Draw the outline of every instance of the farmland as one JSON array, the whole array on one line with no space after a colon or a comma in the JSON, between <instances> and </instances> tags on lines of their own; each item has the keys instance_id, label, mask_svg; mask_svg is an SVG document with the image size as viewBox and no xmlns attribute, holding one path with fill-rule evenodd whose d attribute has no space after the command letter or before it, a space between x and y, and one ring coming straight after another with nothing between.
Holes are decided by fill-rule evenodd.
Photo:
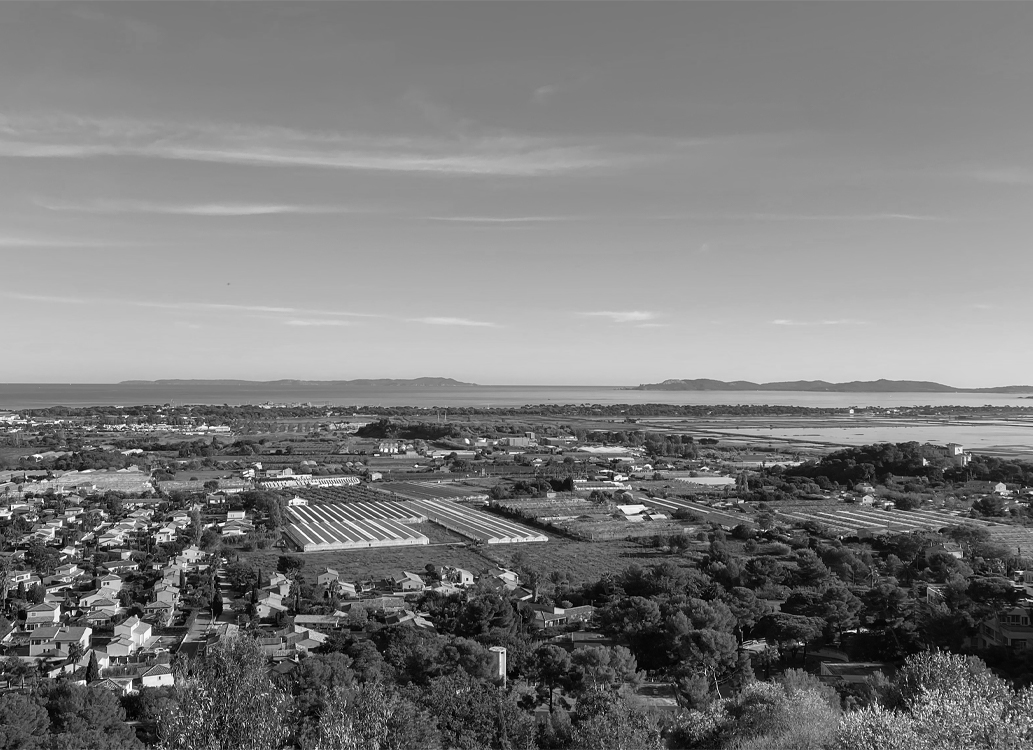
<instances>
[{"instance_id":1,"label":"farmland","mask_svg":"<svg viewBox=\"0 0 1033 750\"><path fill-rule=\"evenodd\" d=\"M386 500L383 494L372 489L367 485L347 485L316 487L291 488L292 493L306 500L311 504L317 504L328 503L341 504L367 502L382 502Z\"/></svg>"},{"instance_id":2,"label":"farmland","mask_svg":"<svg viewBox=\"0 0 1033 750\"><path fill-rule=\"evenodd\" d=\"M311 504L292 508L288 511L293 521L284 532L293 544L305 551L332 549L350 549L374 546L397 546L429 543L427 537L402 526L430 520L451 532L467 539L488 544L497 544L548 541L546 536L524 526L451 501L460 498L470 499L486 497L479 489L436 483L394 483L373 488L367 485L300 489L296 494Z\"/></svg>"},{"instance_id":3,"label":"farmland","mask_svg":"<svg viewBox=\"0 0 1033 750\"><path fill-rule=\"evenodd\" d=\"M404 503L408 508L445 528L476 541L491 544L542 542L548 541L548 537L535 530L521 524L491 515L480 510L463 506L444 500L440 501L428 500L412 500Z\"/></svg>"},{"instance_id":4,"label":"farmland","mask_svg":"<svg viewBox=\"0 0 1033 750\"><path fill-rule=\"evenodd\" d=\"M480 499L487 500L488 496L483 488L467 487L451 483L439 482L386 482L374 486L377 491L397 495L414 500L469 500Z\"/></svg>"},{"instance_id":5,"label":"farmland","mask_svg":"<svg viewBox=\"0 0 1033 750\"><path fill-rule=\"evenodd\" d=\"M798 523L808 521L818 522L838 534L856 534L866 531L871 534L892 533L906 533L925 530L938 530L951 525L968 524L986 528L994 541L1014 547L1022 547L1025 551L1033 550L1033 530L1022 527L993 522L989 520L971 518L961 513L926 509L908 511L875 509L859 505L797 502L778 506L776 517L788 523Z\"/></svg>"},{"instance_id":6,"label":"farmland","mask_svg":"<svg viewBox=\"0 0 1033 750\"><path fill-rule=\"evenodd\" d=\"M305 576L313 579L323 568L328 567L340 572L342 579L351 581L368 580L379 580L403 570L418 572L424 570L427 564L455 566L479 572L491 566L493 561L463 544L444 546L426 546L389 547L343 550L330 550L304 553ZM264 570L276 570L279 552L267 550L256 550L241 553L241 557Z\"/></svg>"},{"instance_id":7,"label":"farmland","mask_svg":"<svg viewBox=\"0 0 1033 750\"><path fill-rule=\"evenodd\" d=\"M585 540L600 541L683 533L684 527L680 523L663 519L650 519L640 516L631 521L617 513L616 506L596 503L577 497L559 497L554 499L536 498L513 498L497 502L494 507L522 518L534 518L535 522L556 529L565 534Z\"/></svg>"},{"instance_id":8,"label":"farmland","mask_svg":"<svg viewBox=\"0 0 1033 750\"><path fill-rule=\"evenodd\" d=\"M292 521L285 529L285 536L302 551L322 551L394 546L423 545L430 544L427 537L412 530L406 523L423 521L422 517L412 515L398 503L357 503L344 505L326 504L309 507L304 506L289 508L288 513Z\"/></svg>"}]
</instances>

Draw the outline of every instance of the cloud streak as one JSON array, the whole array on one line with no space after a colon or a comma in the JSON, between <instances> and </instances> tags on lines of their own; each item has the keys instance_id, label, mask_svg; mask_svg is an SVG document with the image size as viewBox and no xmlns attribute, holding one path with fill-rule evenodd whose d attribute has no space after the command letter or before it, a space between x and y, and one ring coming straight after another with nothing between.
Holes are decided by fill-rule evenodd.
<instances>
[{"instance_id":1,"label":"cloud streak","mask_svg":"<svg viewBox=\"0 0 1033 750\"><path fill-rule=\"evenodd\" d=\"M129 157L272 167L298 167L455 175L539 176L595 169L630 160L633 156L608 151L602 144L526 136L398 137L203 123L170 124L135 120L103 119L62 116L17 118L0 116L0 157L32 159L86 159L106 157Z\"/></svg>"},{"instance_id":2,"label":"cloud streak","mask_svg":"<svg viewBox=\"0 0 1033 750\"><path fill-rule=\"evenodd\" d=\"M653 320L658 317L656 313L648 311L593 311L591 312L581 312L576 314L584 317L603 318L615 323L641 323Z\"/></svg>"},{"instance_id":3,"label":"cloud streak","mask_svg":"<svg viewBox=\"0 0 1033 750\"><path fill-rule=\"evenodd\" d=\"M339 310L269 305L194 302L163 302L139 300L91 298L19 293L0 293L0 298L30 302L91 306L97 305L166 310L182 313L223 313L278 318L281 324L296 327L339 327L354 326L365 320L373 319L397 323L414 323L437 326L481 327L499 327L496 323L459 317L437 316L410 318L374 313L363 313Z\"/></svg>"},{"instance_id":4,"label":"cloud streak","mask_svg":"<svg viewBox=\"0 0 1033 750\"><path fill-rule=\"evenodd\" d=\"M814 222L828 221L833 222L858 222L903 221L928 222L946 221L944 217L929 215L902 213L839 214L756 213L752 214L726 216L726 218L735 219L747 219L759 221Z\"/></svg>"},{"instance_id":5,"label":"cloud streak","mask_svg":"<svg viewBox=\"0 0 1033 750\"><path fill-rule=\"evenodd\" d=\"M789 319L776 319L769 322L773 325L784 326L828 326L851 325L866 325L867 321L852 319L840 319L814 320L810 321Z\"/></svg>"},{"instance_id":6,"label":"cloud streak","mask_svg":"<svg viewBox=\"0 0 1033 750\"><path fill-rule=\"evenodd\" d=\"M453 223L484 224L522 224L541 223L564 222L584 220L591 218L584 216L544 216L520 216L514 217L492 216L429 216L424 218L430 221Z\"/></svg>"},{"instance_id":7,"label":"cloud streak","mask_svg":"<svg viewBox=\"0 0 1033 750\"><path fill-rule=\"evenodd\" d=\"M52 211L97 214L150 214L213 217L239 217L290 214L340 214L361 212L361 209L333 206L248 203L250 204L224 203L187 204L164 203L130 200L103 200L81 203L70 203L40 199L35 204Z\"/></svg>"},{"instance_id":8,"label":"cloud streak","mask_svg":"<svg viewBox=\"0 0 1033 750\"><path fill-rule=\"evenodd\" d=\"M16 293L6 293L5 297L26 301L80 305L94 305L107 304L131 307L172 310L179 311L249 313L280 315L299 315L336 316L358 318L372 318L385 317L377 314L334 310L265 305L189 302L164 302L137 300L99 299Z\"/></svg>"},{"instance_id":9,"label":"cloud streak","mask_svg":"<svg viewBox=\"0 0 1033 750\"><path fill-rule=\"evenodd\" d=\"M322 327L335 326L346 327L355 325L354 321L335 319L292 319L284 321L284 325L300 327Z\"/></svg>"},{"instance_id":10,"label":"cloud streak","mask_svg":"<svg viewBox=\"0 0 1033 750\"><path fill-rule=\"evenodd\" d=\"M428 325L443 326L482 327L498 327L495 323L456 317L424 317L420 318L410 319L412 322L416 322Z\"/></svg>"}]
</instances>

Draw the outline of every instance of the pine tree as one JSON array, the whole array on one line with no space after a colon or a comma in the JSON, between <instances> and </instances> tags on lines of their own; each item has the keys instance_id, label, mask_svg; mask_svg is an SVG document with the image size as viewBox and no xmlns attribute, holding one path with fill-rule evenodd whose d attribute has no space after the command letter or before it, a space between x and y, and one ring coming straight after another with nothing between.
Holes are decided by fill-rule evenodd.
<instances>
[{"instance_id":1,"label":"pine tree","mask_svg":"<svg viewBox=\"0 0 1033 750\"><path fill-rule=\"evenodd\" d=\"M86 673L85 677L87 684L91 684L100 680L100 670L95 651L91 651L90 659L86 669Z\"/></svg>"}]
</instances>

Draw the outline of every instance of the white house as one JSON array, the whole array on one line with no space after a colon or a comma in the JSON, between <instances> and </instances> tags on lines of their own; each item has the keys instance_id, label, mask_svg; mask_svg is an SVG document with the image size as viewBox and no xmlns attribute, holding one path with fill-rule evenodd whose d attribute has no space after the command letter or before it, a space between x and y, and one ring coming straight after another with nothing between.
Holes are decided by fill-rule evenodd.
<instances>
[{"instance_id":1,"label":"white house","mask_svg":"<svg viewBox=\"0 0 1033 750\"><path fill-rule=\"evenodd\" d=\"M114 633L116 638L123 637L130 641L133 645L135 650L143 648L152 637L152 629L151 624L141 621L138 617L134 616L129 618L122 623L115 626Z\"/></svg>"},{"instance_id":2,"label":"white house","mask_svg":"<svg viewBox=\"0 0 1033 750\"><path fill-rule=\"evenodd\" d=\"M174 676L172 670L166 665L156 665L145 672L140 679L143 688L170 686L174 684Z\"/></svg>"}]
</instances>

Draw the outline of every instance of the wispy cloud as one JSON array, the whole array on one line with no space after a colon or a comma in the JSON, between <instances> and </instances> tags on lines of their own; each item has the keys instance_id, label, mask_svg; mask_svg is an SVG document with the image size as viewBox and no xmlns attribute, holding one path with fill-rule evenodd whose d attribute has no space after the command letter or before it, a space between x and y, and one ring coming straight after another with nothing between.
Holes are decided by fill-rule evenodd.
<instances>
[{"instance_id":1,"label":"wispy cloud","mask_svg":"<svg viewBox=\"0 0 1033 750\"><path fill-rule=\"evenodd\" d=\"M226 203L182 204L128 200L100 200L80 203L56 201L47 199L37 199L35 203L44 208L54 211L99 214L130 214L134 213L197 216L222 217L257 216L286 214L327 214L356 213L362 210L339 206L272 204L248 204Z\"/></svg>"},{"instance_id":2,"label":"wispy cloud","mask_svg":"<svg viewBox=\"0 0 1033 750\"><path fill-rule=\"evenodd\" d=\"M411 322L416 322L429 325L444 326L492 327L497 327L497 324L490 322L473 320L464 318L452 317L424 317L411 319Z\"/></svg>"},{"instance_id":3,"label":"wispy cloud","mask_svg":"<svg viewBox=\"0 0 1033 750\"><path fill-rule=\"evenodd\" d=\"M340 310L271 305L194 302L166 302L143 300L80 297L6 292L0 292L0 298L33 302L90 306L107 305L122 307L168 310L180 313L220 313L256 316L275 320L284 325L299 327L340 327L357 325L362 319L377 319L388 322L416 323L439 326L484 327L498 327L496 323L459 317L435 316L411 318L375 313L356 312Z\"/></svg>"},{"instance_id":4,"label":"wispy cloud","mask_svg":"<svg viewBox=\"0 0 1033 750\"><path fill-rule=\"evenodd\" d=\"M867 321L852 319L805 320L783 319L776 319L769 322L773 325L786 326L827 326L850 325L866 325Z\"/></svg>"},{"instance_id":5,"label":"wispy cloud","mask_svg":"<svg viewBox=\"0 0 1033 750\"><path fill-rule=\"evenodd\" d=\"M518 224L564 222L583 220L590 218L585 216L553 216L543 215L541 216L518 216L514 217L494 216L429 216L424 218L431 221L458 223L483 224Z\"/></svg>"},{"instance_id":6,"label":"wispy cloud","mask_svg":"<svg viewBox=\"0 0 1033 750\"><path fill-rule=\"evenodd\" d=\"M912 221L927 222L946 221L945 217L930 215L902 213L839 214L805 214L783 213L755 213L753 214L731 215L724 218L737 219L747 219L761 221L782 221L791 222L795 221L832 222L867 222L890 221Z\"/></svg>"},{"instance_id":7,"label":"wispy cloud","mask_svg":"<svg viewBox=\"0 0 1033 750\"><path fill-rule=\"evenodd\" d=\"M292 319L283 321L284 325L303 327L313 327L336 326L346 327L355 325L354 321L349 320L331 319Z\"/></svg>"},{"instance_id":8,"label":"wispy cloud","mask_svg":"<svg viewBox=\"0 0 1033 750\"><path fill-rule=\"evenodd\" d=\"M208 123L165 123L131 120L86 118L69 116L29 117L0 116L0 157L81 159L116 156L262 166L298 167L464 175L534 176L565 173L608 166L634 159L631 154L616 152L597 142L509 135L418 137L398 137Z\"/></svg>"},{"instance_id":9,"label":"wispy cloud","mask_svg":"<svg viewBox=\"0 0 1033 750\"><path fill-rule=\"evenodd\" d=\"M107 248L145 245L150 243L133 243L129 244L119 241L101 241L85 240L77 238L66 238L47 236L8 235L0 235L0 248L24 248L28 249L35 248Z\"/></svg>"},{"instance_id":10,"label":"wispy cloud","mask_svg":"<svg viewBox=\"0 0 1033 750\"><path fill-rule=\"evenodd\" d=\"M1006 167L1008 168L990 169L978 171L975 174L976 179L982 182L997 184L1033 187L1033 169L1029 169L1022 167Z\"/></svg>"},{"instance_id":11,"label":"wispy cloud","mask_svg":"<svg viewBox=\"0 0 1033 750\"><path fill-rule=\"evenodd\" d=\"M103 298L87 298L17 293L4 293L5 297L19 300L62 304L85 305L110 305L183 311L206 312L251 313L273 315L309 315L335 317L368 318L385 317L377 314L325 309L317 309L282 306L223 303L185 302L165 302L142 300Z\"/></svg>"},{"instance_id":12,"label":"wispy cloud","mask_svg":"<svg viewBox=\"0 0 1033 750\"><path fill-rule=\"evenodd\" d=\"M539 87L533 92L532 97L534 101L540 104L546 103L556 95L559 89L557 85L550 84Z\"/></svg>"},{"instance_id":13,"label":"wispy cloud","mask_svg":"<svg viewBox=\"0 0 1033 750\"><path fill-rule=\"evenodd\" d=\"M586 317L604 318L616 323L627 323L651 321L658 317L656 313L648 311L593 311L591 312L579 312L578 315Z\"/></svg>"}]
</instances>

